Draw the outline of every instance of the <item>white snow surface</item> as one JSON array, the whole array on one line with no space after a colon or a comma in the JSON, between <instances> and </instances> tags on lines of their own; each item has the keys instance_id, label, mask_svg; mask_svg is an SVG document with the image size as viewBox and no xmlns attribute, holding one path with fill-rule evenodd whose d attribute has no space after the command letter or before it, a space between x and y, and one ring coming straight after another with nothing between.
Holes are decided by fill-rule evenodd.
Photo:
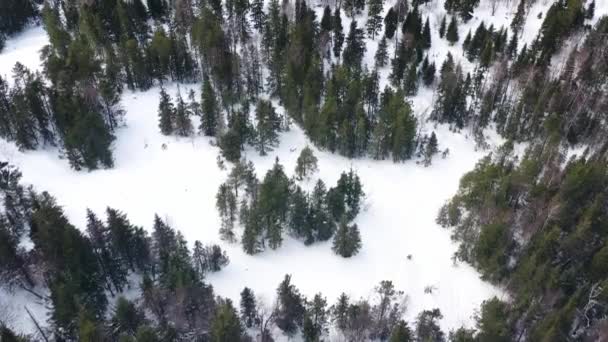
<instances>
[{"instance_id":1,"label":"white snow surface","mask_svg":"<svg viewBox=\"0 0 608 342\"><path fill-rule=\"evenodd\" d=\"M439 227L434 221L440 206L457 191L459 179L488 151L477 151L465 132L453 133L445 126L424 126L422 133L436 132L441 150L449 148L451 153L445 160L438 156L428 169L412 161L396 164L391 161L353 160L315 149L320 169L313 179L301 185L310 189L318 177L333 187L341 172L354 168L361 178L366 196L363 210L355 220L361 231L363 247L358 255L348 259L336 256L331 250L331 241L307 246L287 236L281 248L252 256L243 253L240 244L229 244L219 239L220 220L215 205L215 195L219 185L225 181L229 170L221 171L215 163L220 150L210 144L210 139L199 136L187 139L161 136L157 123L158 87L145 92L125 92L122 102L126 112L126 126L117 131L114 146L115 165L113 169L82 172L72 170L56 149L21 152L13 144L0 140L0 160L7 160L21 168L24 182L55 196L71 222L81 229L85 227L85 209L90 208L101 216L108 205L124 211L133 223L151 229L154 213L158 214L183 233L189 242L217 243L227 250L231 262L226 268L208 277L218 294L238 301L240 291L246 285L271 302L275 296L275 290L285 274L292 274L292 282L308 297L321 291L332 304L342 291L354 298L373 298L373 288L382 280L390 280L408 296L407 320L412 322L422 309L440 308L444 316L440 324L445 331L475 324L473 317L482 301L493 296L508 299L502 291L481 280L475 270L464 264L454 265L452 258L456 245L449 239L450 232ZM469 29L473 32L482 20L496 28L509 25L519 1L499 1L492 16L491 0L482 0L469 23L459 25L460 42L452 46L438 36L437 29L445 12L442 0L433 0L419 7L424 18L429 14L433 44L428 55L439 69L448 50L467 72L474 67L463 57L461 45ZM10 81L11 70L17 61L34 70L40 70L39 50L49 41L42 27L33 27L10 39L0 55L0 75ZM292 126L291 131L281 134L280 147L263 158L250 148L246 153L261 178L278 157L288 174L292 176L297 156L304 146L312 145L298 127ZM22 308L25 303L42 322L47 312L45 306L23 292L10 293L0 288L0 306L14 308L14 329L32 333L33 327ZM544 18L537 19L538 12L546 13L553 1L539 0L533 3L525 22L519 46L534 40ZM416 115L421 119L428 116L433 100L433 90L421 86L417 96L410 99ZM367 51L363 61L371 68L378 41L366 40ZM608 0L598 0L595 20L608 11ZM388 67L379 70L381 91L387 83ZM198 90L198 85L182 86L180 91L184 96L190 88ZM167 90L173 97L177 92L177 85L168 85ZM343 25L347 35L350 19L343 15ZM357 18L359 28L365 24L365 13ZM494 135L489 140L495 146L501 140ZM423 291L428 285L435 288L431 295ZM384 14L395 1L385 2ZM393 56L394 44L389 42L389 56ZM319 21L323 7L316 7Z\"/></svg>"}]
</instances>

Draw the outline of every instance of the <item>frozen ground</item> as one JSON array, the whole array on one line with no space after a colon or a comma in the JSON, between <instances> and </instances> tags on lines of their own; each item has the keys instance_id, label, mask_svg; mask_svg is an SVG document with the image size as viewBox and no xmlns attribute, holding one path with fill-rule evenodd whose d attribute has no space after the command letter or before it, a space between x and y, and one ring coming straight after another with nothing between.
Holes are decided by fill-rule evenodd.
<instances>
[{"instance_id":1,"label":"frozen ground","mask_svg":"<svg viewBox=\"0 0 608 342\"><path fill-rule=\"evenodd\" d=\"M219 184L225 180L228 171L220 171L216 164L218 149L202 137L183 139L161 136L157 126L158 88L145 92L125 93L123 103L127 112L126 127L118 131L114 150L116 165L114 169L75 173L54 149L21 153L12 144L0 142L0 156L12 162L23 171L23 181L53 194L63 206L68 217L77 227L84 228L86 207L100 214L108 205L125 211L133 223L150 228L155 212L164 217L190 241L217 242L227 249L231 262L229 266L209 279L219 294L236 299L244 286L248 286L272 302L276 287L286 273L292 274L294 283L306 296L321 292L333 303L342 290L354 297L371 297L374 286L381 280L391 280L409 296L407 318L411 320L423 309L439 307L444 314L442 325L445 330L472 324L472 314L483 300L501 292L482 281L474 270L465 265L454 266L451 257L455 249L447 232L433 223L439 206L456 191L461 174L471 169L483 153L474 151L473 143L460 134L453 134L444 127L437 127L440 149L450 148L450 156L444 160L438 157L432 167L425 168L412 161L400 165L389 161L351 160L317 150L320 171L317 175L329 185L334 184L342 171L354 168L360 175L367 195L364 212L356 219L362 233L363 247L359 255L345 260L333 254L329 242L306 247L300 242L287 238L281 249L254 256L243 254L240 245L229 245L218 239L219 218L215 206L215 195ZM254 162L260 178L278 157L288 173L292 174L298 153L307 143L305 136L296 126L290 131L282 135L280 147L265 157L260 157L253 151L247 151L247 156ZM9 298L10 305L20 305L21 297ZM426 286L434 286L433 294L423 293ZM6 66L3 53L0 59L4 74ZM178 88L172 85L169 90L174 97ZM165 150L161 148L163 142L169 147ZM187 87L181 87L182 93L186 93Z\"/></svg>"}]
</instances>

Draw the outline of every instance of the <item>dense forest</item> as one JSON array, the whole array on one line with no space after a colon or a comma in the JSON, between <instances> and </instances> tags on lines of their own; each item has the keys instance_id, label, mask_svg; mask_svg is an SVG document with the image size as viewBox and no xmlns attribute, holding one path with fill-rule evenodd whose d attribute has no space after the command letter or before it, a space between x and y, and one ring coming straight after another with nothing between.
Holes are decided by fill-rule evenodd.
<instances>
[{"instance_id":1,"label":"dense forest","mask_svg":"<svg viewBox=\"0 0 608 342\"><path fill-rule=\"evenodd\" d=\"M465 33L458 26L471 20L479 0L445 0L446 13L437 28L419 11L426 1L399 0L386 11L383 0L345 0L339 3L323 3L322 17L306 1L218 0L44 0L3 0L0 4L0 52L6 40L31 24L42 23L50 42L41 52L42 71L31 71L18 62L9 80L0 77L0 136L25 151L53 147L78 171L113 167L115 132L125 125L121 97L125 89L139 92L159 85L158 128L163 135L186 137L198 134L211 137L232 169L216 195L222 239L239 243L248 255L280 247L286 233L307 245L332 239L333 252L347 258L356 255L363 243L355 220L366 192L354 169L343 172L333 188L319 180L309 193L299 184L317 171L317 160L310 148L303 149L291 178L278 160L260 181L243 154L248 146L264 156L278 146L280 133L297 124L317 148L351 158L402 161L417 159L428 167L439 150L436 134L419 134L421 125L446 123L452 130L472 135L479 147L486 146L484 130L495 129L506 142L462 178L458 193L441 208L436 221L449 230L459 247L453 261L471 263L485 279L508 290L509 301L486 300L475 317L475 328L441 332L438 321L443 317L439 309L421 311L414 323L402 320L407 296L387 280L378 284L371 299L340 297L331 305L321 292L310 299L300 293L288 274L278 286L276 303L265 303L245 286L239 303L217 296L205 277L229 264L229 256L217 245L188 241L167 221L154 214L149 230L133 225L121 210L108 207L103 215L87 210L87 227L74 227L53 195L22 185L19 169L0 162L0 281L6 286L23 290L49 302L50 316L31 336L19 335L0 319L0 341L272 341L275 331L312 342L325 340L332 329L349 341L595 341L607 338L608 290L607 170L608 54L608 18L595 18L594 0L558 0L549 7L536 38L527 45L518 41L534 0L520 0L509 27L494 27L490 20ZM461 43L467 69L449 51L439 59L429 54L434 30L451 46ZM415 115L410 99L423 89L433 90L433 104L427 119ZM172 98L163 88L170 83L200 84L200 90ZM571 37L583 37L559 65L554 60ZM368 40L379 44L372 64L364 61ZM587 146L583 154L572 158L565 152L575 146ZM138 288L138 298L126 298L120 294L128 288ZM514 146L519 142L528 146L524 155L516 156ZM365 20L341 21L366 13ZM381 86L381 73L388 73L388 83Z\"/></svg>"}]
</instances>

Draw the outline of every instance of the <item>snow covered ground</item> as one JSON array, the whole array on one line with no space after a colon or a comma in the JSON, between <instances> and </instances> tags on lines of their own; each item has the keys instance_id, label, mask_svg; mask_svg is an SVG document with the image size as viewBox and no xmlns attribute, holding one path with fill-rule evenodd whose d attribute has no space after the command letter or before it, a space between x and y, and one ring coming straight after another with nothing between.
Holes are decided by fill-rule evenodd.
<instances>
[{"instance_id":1,"label":"snow covered ground","mask_svg":"<svg viewBox=\"0 0 608 342\"><path fill-rule=\"evenodd\" d=\"M294 284L309 297L321 291L332 304L343 291L355 298L371 298L375 286L382 280L392 280L409 298L406 316L411 322L422 309L440 308L445 317L440 324L447 330L473 324L472 316L482 301L494 295L503 296L499 290L480 280L478 274L468 265L454 266L451 258L456 247L449 239L449 232L436 225L434 220L441 204L457 190L459 178L485 153L474 150L474 143L463 134L452 133L445 127L436 127L440 149L450 148L450 155L444 161L438 156L431 167L425 168L411 161L399 165L389 161L351 160L315 149L320 170L316 176L333 186L342 171L354 168L361 177L366 194L365 209L355 220L362 232L363 248L358 255L347 260L333 254L329 242L306 247L301 242L287 238L280 249L253 256L245 255L239 244L231 245L219 240L218 229L220 225L215 203L215 195L219 184L225 180L228 171L221 171L215 163L219 150L203 137L184 139L162 136L157 126L158 88L145 92L126 92L122 98L126 114L126 127L118 130L114 147L115 165L114 169L75 173L54 149L21 153L12 144L0 141L0 159L7 159L22 170L24 182L55 195L73 224L85 229L85 209L90 208L102 216L106 205L123 210L132 222L150 229L155 212L167 220L171 225L183 232L191 244L197 239L207 243L216 242L226 249L231 260L230 265L209 278L218 294L238 300L239 291L246 285L272 302L277 285L286 273L292 274ZM262 158L250 150L246 155L254 163L260 178L278 157L288 173L292 174L299 151L309 143L301 130L293 125L292 130L282 134L279 148ZM10 74L11 64L19 60L33 69L40 64L30 57L45 43L45 33L39 28L32 28L10 42L6 52L0 54L0 74ZM22 307L25 297L8 295L7 305ZM430 91L422 91L418 101L429 103ZM177 91L177 85L167 87L173 97ZM423 290L428 286L435 288L430 295ZM32 329L27 322L16 328ZM39 315L43 316L45 309L38 304ZM191 87L181 86L184 96ZM16 315L24 315L23 310L17 309Z\"/></svg>"}]
</instances>

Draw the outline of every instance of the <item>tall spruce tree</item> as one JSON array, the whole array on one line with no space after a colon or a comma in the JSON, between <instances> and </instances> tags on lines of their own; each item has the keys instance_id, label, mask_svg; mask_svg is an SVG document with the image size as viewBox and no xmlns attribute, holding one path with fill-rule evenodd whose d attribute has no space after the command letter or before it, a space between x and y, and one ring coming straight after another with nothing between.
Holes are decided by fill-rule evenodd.
<instances>
[{"instance_id":1,"label":"tall spruce tree","mask_svg":"<svg viewBox=\"0 0 608 342\"><path fill-rule=\"evenodd\" d=\"M159 122L159 126L160 130L163 135L169 135L173 134L175 127L175 118L176 112L170 96L167 93L164 88L161 88L160 95L160 100L158 110Z\"/></svg>"}]
</instances>

